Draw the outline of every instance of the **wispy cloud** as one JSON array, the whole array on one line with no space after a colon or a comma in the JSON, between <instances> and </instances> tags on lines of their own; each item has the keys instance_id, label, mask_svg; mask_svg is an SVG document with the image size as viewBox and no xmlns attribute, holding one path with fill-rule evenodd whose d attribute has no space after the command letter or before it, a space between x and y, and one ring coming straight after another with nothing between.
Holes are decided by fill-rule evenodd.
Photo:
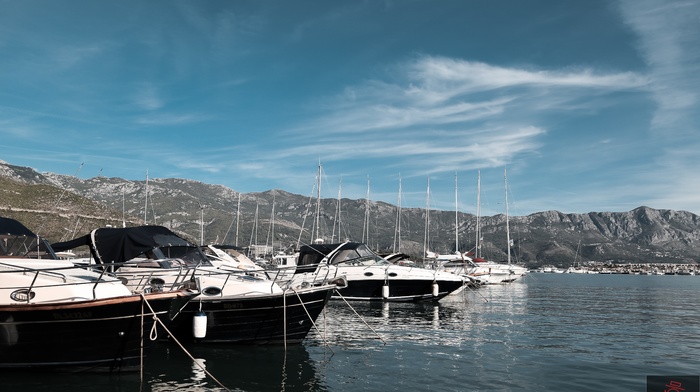
<instances>
[{"instance_id":1,"label":"wispy cloud","mask_svg":"<svg viewBox=\"0 0 700 392\"><path fill-rule=\"evenodd\" d=\"M155 113L137 117L134 121L137 125L158 126L172 126L197 123L209 120L209 117L205 115L192 113L188 114L162 113Z\"/></svg>"},{"instance_id":2,"label":"wispy cloud","mask_svg":"<svg viewBox=\"0 0 700 392\"><path fill-rule=\"evenodd\" d=\"M103 47L99 43L79 46L75 45L64 45L53 48L50 49L50 58L52 59L49 63L54 67L61 69L68 69L80 64L89 59L94 58L103 52Z\"/></svg>"},{"instance_id":3,"label":"wispy cloud","mask_svg":"<svg viewBox=\"0 0 700 392\"><path fill-rule=\"evenodd\" d=\"M576 102L588 99L587 105L595 105L594 97L602 94L641 89L648 83L645 76L629 72L605 74L588 69L546 70L508 68L444 57L423 56L396 66L392 75L384 80L372 80L360 85L348 87L339 95L321 106L327 113L290 131L295 139L308 142L305 146L282 149L281 155L292 158L301 154L311 146L313 151L320 151L331 160L374 159L393 159L398 167L423 167L423 171L451 171L458 167L502 165L523 154L535 154L542 143L538 141L547 131L540 123L540 119L559 110L576 110Z\"/></svg>"},{"instance_id":4,"label":"wispy cloud","mask_svg":"<svg viewBox=\"0 0 700 392\"><path fill-rule=\"evenodd\" d=\"M154 110L162 108L165 104L161 97L160 97L156 88L153 84L147 83L140 86L137 90L135 94L134 100L137 106L142 109L147 110Z\"/></svg>"},{"instance_id":5,"label":"wispy cloud","mask_svg":"<svg viewBox=\"0 0 700 392\"><path fill-rule=\"evenodd\" d=\"M638 46L649 68L651 83L650 88L653 93L658 106L652 125L656 131L676 134L698 131L696 117L700 84L700 3L693 1L620 0L623 18L640 38Z\"/></svg>"}]
</instances>

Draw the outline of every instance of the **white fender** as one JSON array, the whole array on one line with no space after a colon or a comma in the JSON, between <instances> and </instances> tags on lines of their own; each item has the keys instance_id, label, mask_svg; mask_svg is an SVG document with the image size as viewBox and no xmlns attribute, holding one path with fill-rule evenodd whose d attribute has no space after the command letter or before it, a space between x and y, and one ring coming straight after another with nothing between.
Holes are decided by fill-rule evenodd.
<instances>
[{"instance_id":1,"label":"white fender","mask_svg":"<svg viewBox=\"0 0 700 392\"><path fill-rule=\"evenodd\" d=\"M201 311L196 312L193 318L193 334L194 338L198 339L202 339L206 336L207 324L207 317L205 312Z\"/></svg>"}]
</instances>

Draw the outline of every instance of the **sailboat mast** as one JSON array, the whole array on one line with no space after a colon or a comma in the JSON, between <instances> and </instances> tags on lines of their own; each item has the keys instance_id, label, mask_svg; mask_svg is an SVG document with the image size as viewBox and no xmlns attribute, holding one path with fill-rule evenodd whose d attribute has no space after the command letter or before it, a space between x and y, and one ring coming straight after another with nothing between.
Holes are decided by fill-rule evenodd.
<instances>
[{"instance_id":1,"label":"sailboat mast","mask_svg":"<svg viewBox=\"0 0 700 392\"><path fill-rule=\"evenodd\" d=\"M507 177L506 168L504 168L504 177L505 199L506 223L507 245L507 256L508 264L511 265L511 243L509 227L508 201L508 194Z\"/></svg>"},{"instance_id":2,"label":"sailboat mast","mask_svg":"<svg viewBox=\"0 0 700 392\"><path fill-rule=\"evenodd\" d=\"M200 246L203 246L204 242L204 224L203 215L204 207L200 202Z\"/></svg>"},{"instance_id":3,"label":"sailboat mast","mask_svg":"<svg viewBox=\"0 0 700 392\"><path fill-rule=\"evenodd\" d=\"M147 225L147 220L148 200L148 180L149 182L148 174L148 170L146 173L145 193L146 195L145 199L144 216L144 225Z\"/></svg>"},{"instance_id":4,"label":"sailboat mast","mask_svg":"<svg viewBox=\"0 0 700 392\"><path fill-rule=\"evenodd\" d=\"M396 221L395 235L394 239L393 252L396 253L398 248L399 252L401 248L401 208L402 182L400 174L399 176L399 183L397 216Z\"/></svg>"},{"instance_id":5,"label":"sailboat mast","mask_svg":"<svg viewBox=\"0 0 700 392\"><path fill-rule=\"evenodd\" d=\"M370 179L368 174L367 179L367 193L365 203L365 214L363 228L362 242L368 244L371 248L371 244L369 242L369 221L370 213L369 215L370 207Z\"/></svg>"},{"instance_id":6,"label":"sailboat mast","mask_svg":"<svg viewBox=\"0 0 700 392\"><path fill-rule=\"evenodd\" d=\"M322 167L319 159L318 169L317 180L317 200L316 213L315 226L312 232L312 241L316 239L320 238L320 216L321 194L320 190L321 186L321 179ZM313 233L315 232L315 239Z\"/></svg>"},{"instance_id":7,"label":"sailboat mast","mask_svg":"<svg viewBox=\"0 0 700 392\"><path fill-rule=\"evenodd\" d=\"M239 191L238 194L237 210L236 217L236 226L235 241L235 245L238 246L239 232L239 226L240 212L241 198L241 194Z\"/></svg>"},{"instance_id":8,"label":"sailboat mast","mask_svg":"<svg viewBox=\"0 0 700 392\"><path fill-rule=\"evenodd\" d=\"M125 187L123 187L122 190L122 227L124 228L126 227L125 220Z\"/></svg>"},{"instance_id":9,"label":"sailboat mast","mask_svg":"<svg viewBox=\"0 0 700 392\"><path fill-rule=\"evenodd\" d=\"M430 221L429 217L430 209L430 178L428 175L427 181L426 204L425 232L424 235L424 245L423 254L425 258L429 249L429 225Z\"/></svg>"},{"instance_id":10,"label":"sailboat mast","mask_svg":"<svg viewBox=\"0 0 700 392\"><path fill-rule=\"evenodd\" d=\"M271 215L270 232L271 230L270 241L270 254L274 255L274 238L275 234L274 230L275 226L275 195L273 194L272 210Z\"/></svg>"},{"instance_id":11,"label":"sailboat mast","mask_svg":"<svg viewBox=\"0 0 700 392\"><path fill-rule=\"evenodd\" d=\"M475 257L480 257L481 239L480 216L480 169L477 176L477 199L476 222L476 232L475 253Z\"/></svg>"},{"instance_id":12,"label":"sailboat mast","mask_svg":"<svg viewBox=\"0 0 700 392\"><path fill-rule=\"evenodd\" d=\"M331 242L335 241L336 224L338 228L338 241L340 241L341 226L341 217L340 219L341 211L341 195L342 181L342 177L339 181L337 201L336 215L336 219L334 221L333 229L331 238Z\"/></svg>"},{"instance_id":13,"label":"sailboat mast","mask_svg":"<svg viewBox=\"0 0 700 392\"><path fill-rule=\"evenodd\" d=\"M455 173L455 252L458 253L459 251L458 228L458 182L457 173Z\"/></svg>"}]
</instances>

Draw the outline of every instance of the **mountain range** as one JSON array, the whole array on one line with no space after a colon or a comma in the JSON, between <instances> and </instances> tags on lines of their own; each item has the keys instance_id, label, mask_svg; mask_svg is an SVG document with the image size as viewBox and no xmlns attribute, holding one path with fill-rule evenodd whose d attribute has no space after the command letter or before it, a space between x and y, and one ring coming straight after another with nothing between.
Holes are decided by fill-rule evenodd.
<instances>
[{"instance_id":1,"label":"mountain range","mask_svg":"<svg viewBox=\"0 0 700 392\"><path fill-rule=\"evenodd\" d=\"M462 252L474 249L477 218L472 214L450 211L403 208L384 202L346 199L317 199L275 189L264 192L240 193L221 185L213 185L187 179L166 178L135 181L100 176L87 179L35 170L0 161L0 216L17 219L34 231L52 241L66 240L85 234L94 228L110 225L115 227L154 224L165 226L196 242L220 243L271 250L291 250L322 237L326 242L348 240L365 242L381 253L401 252L420 259L426 250L441 253L453 253L457 247ZM541 265L567 266L577 261L595 261L611 263L698 263L700 259L700 222L698 216L689 212L640 207L628 212L594 212L576 214L547 211L509 218L512 260L534 268ZM480 216L483 256L498 261L507 258L506 215Z\"/></svg>"}]
</instances>

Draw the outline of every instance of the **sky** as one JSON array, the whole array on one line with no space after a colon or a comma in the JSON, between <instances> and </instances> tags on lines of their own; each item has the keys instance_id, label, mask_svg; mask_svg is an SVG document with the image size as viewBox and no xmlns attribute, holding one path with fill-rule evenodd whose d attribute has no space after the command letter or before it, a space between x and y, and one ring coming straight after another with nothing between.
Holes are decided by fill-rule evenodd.
<instances>
[{"instance_id":1,"label":"sky","mask_svg":"<svg viewBox=\"0 0 700 392\"><path fill-rule=\"evenodd\" d=\"M292 1L244 0L150 1L0 0L0 160L16 165L83 178L102 176L142 181L148 178L184 178L225 186L242 193L279 189L303 195L315 195L319 162L322 168L320 192L323 198L370 199L410 207L450 210L487 215L504 214L507 182L509 215L523 215L550 210L572 213L629 211L639 206L700 212L700 2L679 0L496 0Z\"/></svg>"}]
</instances>

